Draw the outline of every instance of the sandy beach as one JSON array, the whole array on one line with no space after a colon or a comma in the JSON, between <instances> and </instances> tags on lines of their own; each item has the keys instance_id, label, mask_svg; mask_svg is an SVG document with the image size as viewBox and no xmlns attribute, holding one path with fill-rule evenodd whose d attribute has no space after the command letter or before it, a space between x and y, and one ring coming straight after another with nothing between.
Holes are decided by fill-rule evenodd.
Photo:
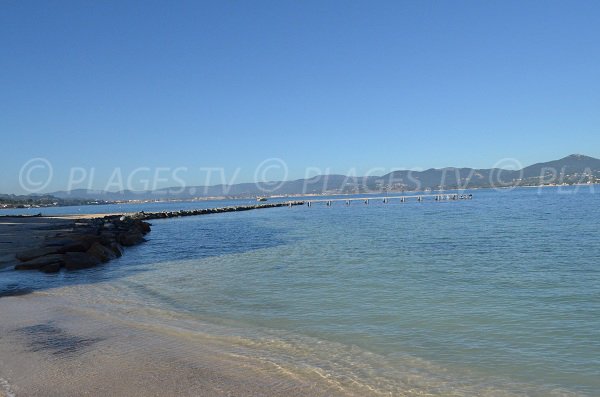
<instances>
[{"instance_id":1,"label":"sandy beach","mask_svg":"<svg viewBox=\"0 0 600 397\"><path fill-rule=\"evenodd\" d=\"M65 396L98 395L149 396L177 395L182 396L228 396L232 395L261 396L285 395L289 396L368 395L368 390L355 387L353 393L335 381L322 378L315 372L283 367L259 356L246 355L242 344L196 329L192 330L173 325L130 321L126 315L110 316L105 312L91 309L74 301L72 292L51 291L0 299L0 308L3 318L0 328L0 374L9 384L10 389L16 396ZM190 324L195 328L200 324Z\"/></svg>"},{"instance_id":2,"label":"sandy beach","mask_svg":"<svg viewBox=\"0 0 600 397\"><path fill-rule=\"evenodd\" d=\"M193 322L185 329L166 322L155 321L159 313L150 320L131 319L127 312L115 316L112 307L105 305L98 311L93 306L98 302L82 302L80 294L89 286L79 285L76 293L69 287L34 292L29 290L9 290L0 297L0 311L2 318L0 325L0 396L69 396L92 395L155 396L171 395L190 396L227 396L234 395L257 396L282 395L293 396L368 395L368 389L346 388L336 382L322 377L317 371L295 368L285 368L279 363L260 358L260 353L244 354L244 343L203 331L201 323ZM40 246L48 236L72 230L80 216L55 217L0 217L0 266L5 268L16 265L15 253Z\"/></svg>"}]
</instances>

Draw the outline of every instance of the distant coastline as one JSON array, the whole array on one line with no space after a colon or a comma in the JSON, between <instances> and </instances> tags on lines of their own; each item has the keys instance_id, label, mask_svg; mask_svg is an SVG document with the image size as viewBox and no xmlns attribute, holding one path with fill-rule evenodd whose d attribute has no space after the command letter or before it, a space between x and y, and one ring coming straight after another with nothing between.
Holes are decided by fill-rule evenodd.
<instances>
[{"instance_id":1,"label":"distant coastline","mask_svg":"<svg viewBox=\"0 0 600 397\"><path fill-rule=\"evenodd\" d=\"M140 204L158 202L180 202L254 199L258 197L279 198L363 194L408 193L472 190L490 188L500 189L522 187L534 188L558 186L577 186L594 185L600 183L600 159L582 155L574 154L558 160L535 164L516 170L498 168L482 169L448 167L440 169L414 170L397 170L381 176L366 176L360 177L330 174L295 180L247 183L239 183L204 186L181 186L151 190L132 190L110 191L79 189L49 193L44 195L35 194L18 196L14 195L0 194L0 208L37 208L67 206L121 204Z\"/></svg>"},{"instance_id":2,"label":"distant coastline","mask_svg":"<svg viewBox=\"0 0 600 397\"><path fill-rule=\"evenodd\" d=\"M35 202L31 204L18 204L8 203L0 199L0 216L2 216L2 210L58 208L62 207L85 206L114 205L134 205L154 203L181 203L234 200L246 200L255 199L257 196L219 196L215 197L196 197L188 199L171 199L167 198L153 199L127 200L106 201L98 200L73 200L69 202L57 202L48 204ZM460 192L474 190L487 190L491 189L502 190L509 190L517 188L549 188L599 186L600 182L592 183L576 183L525 185L515 185L496 187L491 187L487 186L459 188L411 190L393 190L358 192L330 192L301 194L279 195L268 195L262 196L268 199L303 199L309 197L350 196L363 194L367 195L384 194L407 194L412 195L422 193Z\"/></svg>"}]
</instances>

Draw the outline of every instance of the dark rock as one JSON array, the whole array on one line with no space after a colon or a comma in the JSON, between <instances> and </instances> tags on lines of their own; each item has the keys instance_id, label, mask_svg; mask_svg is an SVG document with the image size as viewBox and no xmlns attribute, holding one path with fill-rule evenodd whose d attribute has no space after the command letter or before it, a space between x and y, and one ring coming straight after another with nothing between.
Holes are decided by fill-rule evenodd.
<instances>
[{"instance_id":1,"label":"dark rock","mask_svg":"<svg viewBox=\"0 0 600 397\"><path fill-rule=\"evenodd\" d=\"M35 270L40 269L48 265L54 264L58 264L59 268L61 264L63 264L65 260L65 256L61 254L52 254L33 259L19 264L15 266L15 270Z\"/></svg>"},{"instance_id":2,"label":"dark rock","mask_svg":"<svg viewBox=\"0 0 600 397\"><path fill-rule=\"evenodd\" d=\"M109 245L109 248L113 251L117 258L122 256L122 251L121 247L118 243L114 242Z\"/></svg>"},{"instance_id":3,"label":"dark rock","mask_svg":"<svg viewBox=\"0 0 600 397\"><path fill-rule=\"evenodd\" d=\"M86 234L80 235L75 233L70 235L70 237L57 238L53 238L49 239L45 242L46 247L54 247L55 252L59 253L74 252L84 252L88 250L93 243L100 240L100 236L92 234Z\"/></svg>"},{"instance_id":4,"label":"dark rock","mask_svg":"<svg viewBox=\"0 0 600 397\"><path fill-rule=\"evenodd\" d=\"M57 239L52 238L48 239L47 239L45 243L46 247L64 247L62 246L73 244L77 242L77 241L71 238L61 238Z\"/></svg>"},{"instance_id":5,"label":"dark rock","mask_svg":"<svg viewBox=\"0 0 600 397\"><path fill-rule=\"evenodd\" d=\"M60 263L50 263L52 264L48 264L41 267L40 270L45 273L55 273L60 271L61 265Z\"/></svg>"},{"instance_id":6,"label":"dark rock","mask_svg":"<svg viewBox=\"0 0 600 397\"><path fill-rule=\"evenodd\" d=\"M142 232L136 229L132 229L132 230L122 233L118 236L117 241L122 245L126 247L136 245L141 243L145 241Z\"/></svg>"},{"instance_id":7,"label":"dark rock","mask_svg":"<svg viewBox=\"0 0 600 397\"><path fill-rule=\"evenodd\" d=\"M151 230L150 224L148 222L138 221L136 225L140 231L144 234L146 234L150 232Z\"/></svg>"},{"instance_id":8,"label":"dark rock","mask_svg":"<svg viewBox=\"0 0 600 397\"><path fill-rule=\"evenodd\" d=\"M116 242L116 234L112 232L106 231L102 231L99 237L100 237L100 242L102 245L109 246L111 243Z\"/></svg>"},{"instance_id":9,"label":"dark rock","mask_svg":"<svg viewBox=\"0 0 600 397\"><path fill-rule=\"evenodd\" d=\"M116 258L116 254L110 249L98 243L95 243L88 249L87 253L97 258L102 262L107 262L111 260Z\"/></svg>"},{"instance_id":10,"label":"dark rock","mask_svg":"<svg viewBox=\"0 0 600 397\"><path fill-rule=\"evenodd\" d=\"M98 230L96 230L92 233L82 235L76 239L86 244L88 244L88 249L92 244L96 242L100 242L101 238L99 234L98 235Z\"/></svg>"},{"instance_id":11,"label":"dark rock","mask_svg":"<svg viewBox=\"0 0 600 397\"><path fill-rule=\"evenodd\" d=\"M58 253L59 247L44 247L42 248L30 249L16 254L17 259L23 262L29 261L36 258L51 254L55 254Z\"/></svg>"},{"instance_id":12,"label":"dark rock","mask_svg":"<svg viewBox=\"0 0 600 397\"><path fill-rule=\"evenodd\" d=\"M68 270L75 270L88 268L96 266L101 263L99 259L87 253L83 252L70 252L65 255L65 268Z\"/></svg>"},{"instance_id":13,"label":"dark rock","mask_svg":"<svg viewBox=\"0 0 600 397\"><path fill-rule=\"evenodd\" d=\"M84 252L88 250L91 245L91 241L81 240L79 241L75 241L72 243L63 246L58 249L59 254L60 253L73 252Z\"/></svg>"}]
</instances>

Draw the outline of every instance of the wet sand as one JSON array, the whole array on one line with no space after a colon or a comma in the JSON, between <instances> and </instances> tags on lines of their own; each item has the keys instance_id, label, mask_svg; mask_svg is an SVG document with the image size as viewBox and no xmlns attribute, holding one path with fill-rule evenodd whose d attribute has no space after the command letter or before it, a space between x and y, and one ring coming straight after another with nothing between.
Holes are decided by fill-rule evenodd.
<instances>
[{"instance_id":1,"label":"wet sand","mask_svg":"<svg viewBox=\"0 0 600 397\"><path fill-rule=\"evenodd\" d=\"M45 293L34 293L22 296L0 298L0 310L3 320L0 324L0 376L8 381L11 392L18 396L78 396L85 395L152 396L176 395L181 396L296 396L369 395L359 388L355 394L314 373L287 369L260 357L248 355L220 338L204 334L200 328L195 333L173 326L128 321L126 317L119 318L75 304L72 299Z\"/></svg>"},{"instance_id":2,"label":"wet sand","mask_svg":"<svg viewBox=\"0 0 600 397\"><path fill-rule=\"evenodd\" d=\"M86 395L153 396L173 395L186 396L265 396L276 395L297 396L352 395L341 390L335 383L331 383L314 374L303 376L254 355L246 355L218 338L208 337L199 329L197 333L166 327L118 319L79 305L77 301L49 292L18 291L0 298L0 397L27 396L77 396ZM15 254L26 249L38 247L48 235L72 230L78 219L97 217L91 216L29 217L0 217L0 269L16 265Z\"/></svg>"},{"instance_id":3,"label":"wet sand","mask_svg":"<svg viewBox=\"0 0 600 397\"><path fill-rule=\"evenodd\" d=\"M77 396L86 395L153 396L175 395L184 396L263 396L276 395L297 396L344 395L333 385L314 379L299 377L273 363L234 352L227 345L205 337L200 330L196 335L173 328L146 325L106 316L78 305L77 301L46 292L23 291L0 298L0 397L25 396ZM20 251L39 246L48 235L71 230L81 216L62 216L58 217L0 217L0 268L14 266L17 262L13 255Z\"/></svg>"},{"instance_id":4,"label":"wet sand","mask_svg":"<svg viewBox=\"0 0 600 397\"><path fill-rule=\"evenodd\" d=\"M275 395L298 396L353 395L340 390L336 383L331 383L314 374L303 376L253 354L245 354L227 342L198 330L194 332L148 322L128 321L127 316L118 318L82 305L73 296L65 297L54 289L42 292L18 291L0 296L0 397L108 395L121 396L162 396L167 395L190 396L266 396ZM48 235L72 230L78 219L97 217L91 214L87 217L77 216L43 217L0 217L0 269L16 265L15 253L39 246Z\"/></svg>"}]
</instances>

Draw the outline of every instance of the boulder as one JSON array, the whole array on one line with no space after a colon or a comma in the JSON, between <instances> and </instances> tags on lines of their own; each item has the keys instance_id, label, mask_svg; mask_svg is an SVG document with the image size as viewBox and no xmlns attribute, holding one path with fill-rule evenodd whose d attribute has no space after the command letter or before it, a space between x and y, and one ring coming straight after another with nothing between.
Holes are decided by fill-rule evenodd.
<instances>
[{"instance_id":1,"label":"boulder","mask_svg":"<svg viewBox=\"0 0 600 397\"><path fill-rule=\"evenodd\" d=\"M122 251L121 247L118 243L114 242L109 245L109 248L113 251L117 258L122 256Z\"/></svg>"},{"instance_id":2,"label":"boulder","mask_svg":"<svg viewBox=\"0 0 600 397\"><path fill-rule=\"evenodd\" d=\"M16 254L17 259L23 262L29 261L36 258L58 253L59 247L43 247L41 248L30 249Z\"/></svg>"},{"instance_id":3,"label":"boulder","mask_svg":"<svg viewBox=\"0 0 600 397\"><path fill-rule=\"evenodd\" d=\"M73 244L77 242L75 239L71 238L50 238L45 241L46 248L47 247L61 247L66 245Z\"/></svg>"},{"instance_id":4,"label":"boulder","mask_svg":"<svg viewBox=\"0 0 600 397\"><path fill-rule=\"evenodd\" d=\"M85 252L70 252L65 255L65 268L68 270L74 270L83 269L87 268L94 267L100 264L101 262L98 258Z\"/></svg>"},{"instance_id":5,"label":"boulder","mask_svg":"<svg viewBox=\"0 0 600 397\"><path fill-rule=\"evenodd\" d=\"M142 232L136 229L132 229L122 233L118 235L117 241L122 245L126 247L136 245L141 243L145 241Z\"/></svg>"},{"instance_id":6,"label":"boulder","mask_svg":"<svg viewBox=\"0 0 600 397\"><path fill-rule=\"evenodd\" d=\"M88 250L87 253L97 258L102 262L107 262L117 257L115 253L110 249L98 243L94 243Z\"/></svg>"},{"instance_id":7,"label":"boulder","mask_svg":"<svg viewBox=\"0 0 600 397\"><path fill-rule=\"evenodd\" d=\"M109 246L111 243L116 241L116 235L114 232L106 231L102 231L99 237L100 237L100 242L102 245Z\"/></svg>"},{"instance_id":8,"label":"boulder","mask_svg":"<svg viewBox=\"0 0 600 397\"><path fill-rule=\"evenodd\" d=\"M151 230L150 224L147 222L142 221L138 221L136 224L136 227L144 234L146 234L150 232Z\"/></svg>"},{"instance_id":9,"label":"boulder","mask_svg":"<svg viewBox=\"0 0 600 397\"><path fill-rule=\"evenodd\" d=\"M69 238L57 239L51 239L45 242L47 247L54 247L58 253L75 252L84 252L88 250L94 242L99 241L101 237L87 234L80 236L76 235Z\"/></svg>"},{"instance_id":10,"label":"boulder","mask_svg":"<svg viewBox=\"0 0 600 397\"><path fill-rule=\"evenodd\" d=\"M56 264L60 267L65 261L64 255L60 254L51 254L44 256L40 257L21 263L15 266L15 270L34 270L41 269L46 266Z\"/></svg>"},{"instance_id":11,"label":"boulder","mask_svg":"<svg viewBox=\"0 0 600 397\"><path fill-rule=\"evenodd\" d=\"M77 240L83 243L88 245L88 249L92 244L96 242L100 242L101 238L98 234L96 230L94 233L85 234L78 237Z\"/></svg>"},{"instance_id":12,"label":"boulder","mask_svg":"<svg viewBox=\"0 0 600 397\"><path fill-rule=\"evenodd\" d=\"M92 244L88 241L83 240L79 240L63 246L58 249L58 252L62 253L71 252L84 252L88 250L91 245Z\"/></svg>"}]
</instances>

